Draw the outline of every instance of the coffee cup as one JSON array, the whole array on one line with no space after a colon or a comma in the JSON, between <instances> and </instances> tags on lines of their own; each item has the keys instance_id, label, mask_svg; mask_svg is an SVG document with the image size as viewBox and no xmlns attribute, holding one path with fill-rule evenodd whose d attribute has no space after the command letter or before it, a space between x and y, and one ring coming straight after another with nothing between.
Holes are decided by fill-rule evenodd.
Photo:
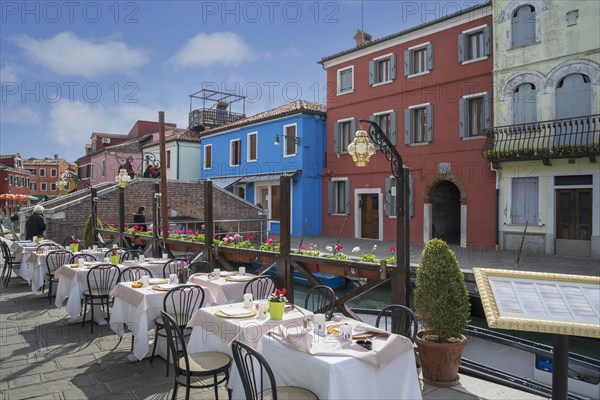
<instances>
[{"instance_id":1,"label":"coffee cup","mask_svg":"<svg viewBox=\"0 0 600 400\"><path fill-rule=\"evenodd\" d=\"M359 340L355 342L361 346L368 350L372 350L373 346L373 343L369 340Z\"/></svg>"},{"instance_id":2,"label":"coffee cup","mask_svg":"<svg viewBox=\"0 0 600 400\"><path fill-rule=\"evenodd\" d=\"M138 260L141 264L142 263L145 261L145 255L141 254L138 256Z\"/></svg>"},{"instance_id":3,"label":"coffee cup","mask_svg":"<svg viewBox=\"0 0 600 400\"><path fill-rule=\"evenodd\" d=\"M258 304L258 313L257 318L262 320L263 319L267 319L269 315L269 305L267 301L260 301Z\"/></svg>"},{"instance_id":4,"label":"coffee cup","mask_svg":"<svg viewBox=\"0 0 600 400\"><path fill-rule=\"evenodd\" d=\"M169 275L169 283L173 284L178 283L178 275L173 273Z\"/></svg>"}]
</instances>

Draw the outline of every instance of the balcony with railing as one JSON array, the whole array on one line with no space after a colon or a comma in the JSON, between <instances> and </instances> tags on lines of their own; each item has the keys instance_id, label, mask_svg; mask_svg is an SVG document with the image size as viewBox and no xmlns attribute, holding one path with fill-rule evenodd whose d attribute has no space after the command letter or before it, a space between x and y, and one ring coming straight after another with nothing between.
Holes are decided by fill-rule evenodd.
<instances>
[{"instance_id":1,"label":"balcony with railing","mask_svg":"<svg viewBox=\"0 0 600 400\"><path fill-rule=\"evenodd\" d=\"M217 109L197 109L191 111L189 115L189 127L192 129L196 129L200 127L207 129L236 121L245 118L245 114L232 112L227 110Z\"/></svg>"},{"instance_id":2,"label":"balcony with railing","mask_svg":"<svg viewBox=\"0 0 600 400\"><path fill-rule=\"evenodd\" d=\"M596 162L596 156L600 155L600 114L588 116L539 122L528 124L514 125L497 127L485 132L487 139L484 149L483 156L497 166L505 161L542 160L545 165L551 165L551 159L589 157L591 162Z\"/></svg>"},{"instance_id":3,"label":"balcony with railing","mask_svg":"<svg viewBox=\"0 0 600 400\"><path fill-rule=\"evenodd\" d=\"M215 91L208 89L203 89L190 95L189 129L199 132L212 128L237 121L241 119L245 118L245 97L231 93ZM234 105L238 106L242 112L233 112L232 108ZM194 102L198 103L201 102L201 106L194 105Z\"/></svg>"}]
</instances>

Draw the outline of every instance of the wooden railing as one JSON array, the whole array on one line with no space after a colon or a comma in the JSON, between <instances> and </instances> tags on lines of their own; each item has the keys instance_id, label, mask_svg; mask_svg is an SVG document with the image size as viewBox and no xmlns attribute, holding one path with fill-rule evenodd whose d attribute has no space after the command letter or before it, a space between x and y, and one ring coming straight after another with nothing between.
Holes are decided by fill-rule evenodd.
<instances>
[{"instance_id":1,"label":"wooden railing","mask_svg":"<svg viewBox=\"0 0 600 400\"><path fill-rule=\"evenodd\" d=\"M488 139L484 148L484 157L493 162L543 159L548 164L550 159L563 158L588 157L594 162L596 157L600 152L600 114L583 117L546 121L527 124L496 127L486 133Z\"/></svg>"}]
</instances>

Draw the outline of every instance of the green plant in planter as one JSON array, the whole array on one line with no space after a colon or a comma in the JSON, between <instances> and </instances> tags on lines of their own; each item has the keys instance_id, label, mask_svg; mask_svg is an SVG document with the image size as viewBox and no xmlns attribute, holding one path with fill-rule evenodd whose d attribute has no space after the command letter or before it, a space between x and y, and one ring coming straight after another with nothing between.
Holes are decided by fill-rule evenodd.
<instances>
[{"instance_id":1,"label":"green plant in planter","mask_svg":"<svg viewBox=\"0 0 600 400\"><path fill-rule=\"evenodd\" d=\"M419 319L428 332L426 340L439 343L446 343L460 338L463 330L469 321L470 311L469 297L463 274L454 253L442 239L432 239L426 244L422 253L420 266L416 271L416 289L414 295L415 308Z\"/></svg>"},{"instance_id":2,"label":"green plant in planter","mask_svg":"<svg viewBox=\"0 0 600 400\"><path fill-rule=\"evenodd\" d=\"M89 215L84 226L83 235L83 247L85 248L89 247L90 243L94 240L92 237L92 217L93 216ZM102 227L102 223L99 218L97 218L96 225L97 229L100 227Z\"/></svg>"}]
</instances>

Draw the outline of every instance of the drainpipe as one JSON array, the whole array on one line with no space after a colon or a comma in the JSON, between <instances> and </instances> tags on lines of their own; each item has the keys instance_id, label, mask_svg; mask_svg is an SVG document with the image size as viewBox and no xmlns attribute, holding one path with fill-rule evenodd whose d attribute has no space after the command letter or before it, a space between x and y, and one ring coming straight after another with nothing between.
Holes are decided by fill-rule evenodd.
<instances>
[{"instance_id":1,"label":"drainpipe","mask_svg":"<svg viewBox=\"0 0 600 400\"><path fill-rule=\"evenodd\" d=\"M500 168L494 168L493 163L490 163L490 168L495 174L496 182L495 195L496 199L495 222L496 220L495 247L496 251L499 251L500 233L499 229L500 225L500 189L499 191L500 183Z\"/></svg>"},{"instance_id":2,"label":"drainpipe","mask_svg":"<svg viewBox=\"0 0 600 400\"><path fill-rule=\"evenodd\" d=\"M177 164L176 179L179 180L180 161L180 145L178 140L176 140L177 152Z\"/></svg>"}]
</instances>

